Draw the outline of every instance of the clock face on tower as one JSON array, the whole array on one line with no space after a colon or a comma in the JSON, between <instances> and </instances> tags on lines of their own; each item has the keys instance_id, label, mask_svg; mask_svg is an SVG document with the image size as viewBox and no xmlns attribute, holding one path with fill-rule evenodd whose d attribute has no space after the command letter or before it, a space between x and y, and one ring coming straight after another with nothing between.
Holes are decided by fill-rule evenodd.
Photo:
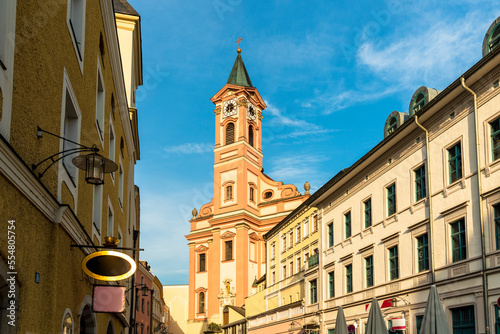
<instances>
[{"instance_id":1,"label":"clock face on tower","mask_svg":"<svg viewBox=\"0 0 500 334\"><path fill-rule=\"evenodd\" d=\"M223 107L223 118L230 117L228 116L233 116L237 115L237 104L235 99L234 99L232 100L231 100L224 102Z\"/></svg>"},{"instance_id":2,"label":"clock face on tower","mask_svg":"<svg viewBox=\"0 0 500 334\"><path fill-rule=\"evenodd\" d=\"M257 109L253 104L249 103L247 109L247 117L250 119L255 121L256 119L257 113Z\"/></svg>"}]
</instances>

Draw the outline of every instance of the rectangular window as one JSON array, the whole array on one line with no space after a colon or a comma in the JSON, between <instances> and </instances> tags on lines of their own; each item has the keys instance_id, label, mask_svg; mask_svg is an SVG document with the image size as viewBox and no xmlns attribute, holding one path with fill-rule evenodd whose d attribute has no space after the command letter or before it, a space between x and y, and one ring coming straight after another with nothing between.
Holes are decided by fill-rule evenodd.
<instances>
[{"instance_id":1,"label":"rectangular window","mask_svg":"<svg viewBox=\"0 0 500 334\"><path fill-rule=\"evenodd\" d=\"M232 254L233 256L233 242L231 241L226 241L225 244L225 260L231 260L233 259Z\"/></svg>"},{"instance_id":2,"label":"rectangular window","mask_svg":"<svg viewBox=\"0 0 500 334\"><path fill-rule=\"evenodd\" d=\"M329 293L329 298L331 298L335 297L334 280L334 273L333 271L329 273L328 274Z\"/></svg>"},{"instance_id":3,"label":"rectangular window","mask_svg":"<svg viewBox=\"0 0 500 334\"><path fill-rule=\"evenodd\" d=\"M310 282L310 304L318 303L317 302L317 280L315 279L311 281Z\"/></svg>"},{"instance_id":4,"label":"rectangular window","mask_svg":"<svg viewBox=\"0 0 500 334\"><path fill-rule=\"evenodd\" d=\"M308 236L309 234L309 220L306 220L304 223L304 237Z\"/></svg>"},{"instance_id":5,"label":"rectangular window","mask_svg":"<svg viewBox=\"0 0 500 334\"><path fill-rule=\"evenodd\" d=\"M450 224L451 226L452 251L452 261L454 262L466 259L466 249L465 226L465 222L463 218L457 221Z\"/></svg>"},{"instance_id":6,"label":"rectangular window","mask_svg":"<svg viewBox=\"0 0 500 334\"><path fill-rule=\"evenodd\" d=\"M399 278L399 273L398 252L398 247L396 246L389 249L389 268L390 280L394 280L398 278Z\"/></svg>"},{"instance_id":7,"label":"rectangular window","mask_svg":"<svg viewBox=\"0 0 500 334\"><path fill-rule=\"evenodd\" d=\"M84 41L85 19L85 0L68 0L68 6L69 14L68 21L69 27L76 46L77 54L80 61L84 60L83 59L84 49Z\"/></svg>"},{"instance_id":8,"label":"rectangular window","mask_svg":"<svg viewBox=\"0 0 500 334\"><path fill-rule=\"evenodd\" d=\"M206 254L200 254L199 257L199 271L202 272L206 271Z\"/></svg>"},{"instance_id":9,"label":"rectangular window","mask_svg":"<svg viewBox=\"0 0 500 334\"><path fill-rule=\"evenodd\" d=\"M289 263L290 267L290 276L293 276L294 274L294 270L293 261L292 261Z\"/></svg>"},{"instance_id":10,"label":"rectangular window","mask_svg":"<svg viewBox=\"0 0 500 334\"><path fill-rule=\"evenodd\" d=\"M109 236L113 237L114 235L114 215L113 211L111 207L108 207L108 225L107 236Z\"/></svg>"},{"instance_id":11,"label":"rectangular window","mask_svg":"<svg viewBox=\"0 0 500 334\"><path fill-rule=\"evenodd\" d=\"M373 256L370 256L365 258L365 262L366 278L366 287L372 287L373 285Z\"/></svg>"},{"instance_id":12,"label":"rectangular window","mask_svg":"<svg viewBox=\"0 0 500 334\"><path fill-rule=\"evenodd\" d=\"M297 243L301 241L301 228L299 225L297 228Z\"/></svg>"},{"instance_id":13,"label":"rectangular window","mask_svg":"<svg viewBox=\"0 0 500 334\"><path fill-rule=\"evenodd\" d=\"M327 227L328 231L328 247L332 247L334 242L333 239L333 223L329 223Z\"/></svg>"},{"instance_id":14,"label":"rectangular window","mask_svg":"<svg viewBox=\"0 0 500 334\"><path fill-rule=\"evenodd\" d=\"M115 161L115 146L116 146L114 130L112 124L110 120L109 139L109 158L110 160ZM110 174L114 177L114 173Z\"/></svg>"},{"instance_id":15,"label":"rectangular window","mask_svg":"<svg viewBox=\"0 0 500 334\"><path fill-rule=\"evenodd\" d=\"M496 245L496 249L499 250L500 250L500 204L498 204L493 207L494 209L494 221L495 227Z\"/></svg>"},{"instance_id":16,"label":"rectangular window","mask_svg":"<svg viewBox=\"0 0 500 334\"><path fill-rule=\"evenodd\" d=\"M123 207L123 197L124 179L124 174L122 166L120 162L119 169L118 188L118 200L121 207Z\"/></svg>"},{"instance_id":17,"label":"rectangular window","mask_svg":"<svg viewBox=\"0 0 500 334\"><path fill-rule=\"evenodd\" d=\"M286 265L281 269L283 269L282 272L283 276L282 279L284 279L288 276L286 276L287 272L286 269Z\"/></svg>"},{"instance_id":18,"label":"rectangular window","mask_svg":"<svg viewBox=\"0 0 500 334\"><path fill-rule=\"evenodd\" d=\"M293 232L292 230L289 234L289 248L293 247L294 241L293 236Z\"/></svg>"},{"instance_id":19,"label":"rectangular window","mask_svg":"<svg viewBox=\"0 0 500 334\"><path fill-rule=\"evenodd\" d=\"M301 271L302 269L301 263L301 259L299 256L297 259L297 271Z\"/></svg>"},{"instance_id":20,"label":"rectangular window","mask_svg":"<svg viewBox=\"0 0 500 334\"><path fill-rule=\"evenodd\" d=\"M95 185L93 191L93 223L96 228L97 229L99 234L101 233L102 209L103 187L103 185Z\"/></svg>"},{"instance_id":21,"label":"rectangular window","mask_svg":"<svg viewBox=\"0 0 500 334\"><path fill-rule=\"evenodd\" d=\"M497 119L491 122L490 121L491 130L492 150L492 155L493 161L495 161L500 158L500 118L497 118Z\"/></svg>"},{"instance_id":22,"label":"rectangular window","mask_svg":"<svg viewBox=\"0 0 500 334\"><path fill-rule=\"evenodd\" d=\"M328 329L328 333L326 334L335 334L335 329Z\"/></svg>"},{"instance_id":23,"label":"rectangular window","mask_svg":"<svg viewBox=\"0 0 500 334\"><path fill-rule=\"evenodd\" d=\"M318 217L316 214L313 218L313 232L319 231L318 230Z\"/></svg>"},{"instance_id":24,"label":"rectangular window","mask_svg":"<svg viewBox=\"0 0 500 334\"><path fill-rule=\"evenodd\" d=\"M453 309L451 309L452 315L453 333L475 333L475 325L474 308L471 304L471 306L462 307Z\"/></svg>"},{"instance_id":25,"label":"rectangular window","mask_svg":"<svg viewBox=\"0 0 500 334\"><path fill-rule=\"evenodd\" d=\"M282 237L282 251L286 251L287 247L286 248L287 242L287 240L286 235Z\"/></svg>"},{"instance_id":26,"label":"rectangular window","mask_svg":"<svg viewBox=\"0 0 500 334\"><path fill-rule=\"evenodd\" d=\"M420 315L416 316L416 333L419 334L420 332L421 327L423 319L423 315Z\"/></svg>"},{"instance_id":27,"label":"rectangular window","mask_svg":"<svg viewBox=\"0 0 500 334\"><path fill-rule=\"evenodd\" d=\"M425 166L420 167L414 171L415 183L415 189L416 195L415 200L418 201L426 197L426 187L425 170Z\"/></svg>"},{"instance_id":28,"label":"rectangular window","mask_svg":"<svg viewBox=\"0 0 500 334\"><path fill-rule=\"evenodd\" d=\"M276 251L276 244L273 242L271 246L271 259L275 259Z\"/></svg>"},{"instance_id":29,"label":"rectangular window","mask_svg":"<svg viewBox=\"0 0 500 334\"><path fill-rule=\"evenodd\" d=\"M98 131L101 142L104 140L104 126L105 104L105 95L104 82L100 70L98 70L97 79L96 105L96 124Z\"/></svg>"},{"instance_id":30,"label":"rectangular window","mask_svg":"<svg viewBox=\"0 0 500 334\"><path fill-rule=\"evenodd\" d=\"M276 280L276 275L274 270L272 273L272 284L275 284Z\"/></svg>"},{"instance_id":31,"label":"rectangular window","mask_svg":"<svg viewBox=\"0 0 500 334\"><path fill-rule=\"evenodd\" d=\"M233 189L231 185L226 187L226 200L231 200L233 197Z\"/></svg>"},{"instance_id":32,"label":"rectangular window","mask_svg":"<svg viewBox=\"0 0 500 334\"><path fill-rule=\"evenodd\" d=\"M250 244L250 253L249 255L250 261L255 261L255 251L256 249L255 244L256 243L252 242Z\"/></svg>"},{"instance_id":33,"label":"rectangular window","mask_svg":"<svg viewBox=\"0 0 500 334\"><path fill-rule=\"evenodd\" d=\"M350 264L345 266L346 284L346 293L350 293L353 291L352 282L352 264Z\"/></svg>"},{"instance_id":34,"label":"rectangular window","mask_svg":"<svg viewBox=\"0 0 500 334\"><path fill-rule=\"evenodd\" d=\"M249 197L250 201L254 201L254 188L251 187L250 190L250 195Z\"/></svg>"},{"instance_id":35,"label":"rectangular window","mask_svg":"<svg viewBox=\"0 0 500 334\"><path fill-rule=\"evenodd\" d=\"M78 114L71 98L71 95L67 89L65 99L65 112L64 125L62 137L71 141L64 140L62 141L63 147L63 151L70 150L78 148L78 145L71 142L79 142L78 134L79 132L80 123ZM70 154L65 156L62 160L62 164L73 182L75 181L77 170L77 168L73 165L72 160L75 156L74 154Z\"/></svg>"},{"instance_id":36,"label":"rectangular window","mask_svg":"<svg viewBox=\"0 0 500 334\"><path fill-rule=\"evenodd\" d=\"M371 226L372 225L371 206L371 198L364 202L364 212L365 228L367 228Z\"/></svg>"},{"instance_id":37,"label":"rectangular window","mask_svg":"<svg viewBox=\"0 0 500 334\"><path fill-rule=\"evenodd\" d=\"M461 151L461 147L460 142L455 145L447 150L448 152L448 158L449 178L449 182L450 184L462 178L462 170Z\"/></svg>"},{"instance_id":38,"label":"rectangular window","mask_svg":"<svg viewBox=\"0 0 500 334\"><path fill-rule=\"evenodd\" d=\"M417 245L418 267L418 271L420 272L425 271L429 269L429 264L428 243L428 238L427 234L424 234L424 235L417 237Z\"/></svg>"},{"instance_id":39,"label":"rectangular window","mask_svg":"<svg viewBox=\"0 0 500 334\"><path fill-rule=\"evenodd\" d=\"M396 213L396 194L395 183L394 183L385 189L387 189L387 198L388 212L388 216L390 216Z\"/></svg>"},{"instance_id":40,"label":"rectangular window","mask_svg":"<svg viewBox=\"0 0 500 334\"><path fill-rule=\"evenodd\" d=\"M350 211L345 214L344 213L345 231L345 237L346 239L350 237L351 237L351 213Z\"/></svg>"}]
</instances>

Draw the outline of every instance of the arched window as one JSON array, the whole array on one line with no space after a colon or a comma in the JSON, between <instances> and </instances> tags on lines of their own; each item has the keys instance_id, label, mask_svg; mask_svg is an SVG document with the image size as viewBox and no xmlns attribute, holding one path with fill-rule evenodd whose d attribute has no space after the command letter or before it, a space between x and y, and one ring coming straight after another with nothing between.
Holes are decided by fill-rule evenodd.
<instances>
[{"instance_id":1,"label":"arched window","mask_svg":"<svg viewBox=\"0 0 500 334\"><path fill-rule=\"evenodd\" d=\"M397 126L397 121L396 117L392 117L389 122L387 129L387 135L389 135L393 133L396 130Z\"/></svg>"},{"instance_id":2,"label":"arched window","mask_svg":"<svg viewBox=\"0 0 500 334\"><path fill-rule=\"evenodd\" d=\"M108 324L106 332L106 334L114 334L114 329L111 321L109 321Z\"/></svg>"},{"instance_id":3,"label":"arched window","mask_svg":"<svg viewBox=\"0 0 500 334\"><path fill-rule=\"evenodd\" d=\"M226 187L226 200L230 200L233 199L233 189L232 185L230 185Z\"/></svg>"},{"instance_id":4,"label":"arched window","mask_svg":"<svg viewBox=\"0 0 500 334\"><path fill-rule=\"evenodd\" d=\"M62 330L62 334L73 334L73 320L70 313L66 312L64 315L63 319Z\"/></svg>"},{"instance_id":5,"label":"arched window","mask_svg":"<svg viewBox=\"0 0 500 334\"><path fill-rule=\"evenodd\" d=\"M425 94L422 92L420 92L415 99L413 103L412 111L412 115L416 114L416 113L422 109L425 104Z\"/></svg>"},{"instance_id":6,"label":"arched window","mask_svg":"<svg viewBox=\"0 0 500 334\"><path fill-rule=\"evenodd\" d=\"M500 45L500 23L495 26L488 38L488 52L489 52L495 48Z\"/></svg>"},{"instance_id":7,"label":"arched window","mask_svg":"<svg viewBox=\"0 0 500 334\"><path fill-rule=\"evenodd\" d=\"M205 311L205 294L204 292L200 292L199 295L199 312L197 313L204 313Z\"/></svg>"},{"instance_id":8,"label":"arched window","mask_svg":"<svg viewBox=\"0 0 500 334\"><path fill-rule=\"evenodd\" d=\"M89 305L86 305L83 310L80 319L80 334L94 334L96 328L92 314L92 311Z\"/></svg>"},{"instance_id":9,"label":"arched window","mask_svg":"<svg viewBox=\"0 0 500 334\"><path fill-rule=\"evenodd\" d=\"M228 145L234 143L234 132L235 128L234 127L234 123L229 123L226 127L226 145Z\"/></svg>"},{"instance_id":10,"label":"arched window","mask_svg":"<svg viewBox=\"0 0 500 334\"><path fill-rule=\"evenodd\" d=\"M249 135L249 143L253 148L254 144L254 135L253 126L251 125L250 124L248 129Z\"/></svg>"}]
</instances>

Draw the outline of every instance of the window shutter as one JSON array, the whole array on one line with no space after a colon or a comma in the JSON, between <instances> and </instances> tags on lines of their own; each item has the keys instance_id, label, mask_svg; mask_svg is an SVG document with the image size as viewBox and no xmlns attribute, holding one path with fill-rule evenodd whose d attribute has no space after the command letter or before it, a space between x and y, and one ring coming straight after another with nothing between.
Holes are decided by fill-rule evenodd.
<instances>
[{"instance_id":1,"label":"window shutter","mask_svg":"<svg viewBox=\"0 0 500 334\"><path fill-rule=\"evenodd\" d=\"M234 123L229 123L226 128L226 145L228 145L234 143Z\"/></svg>"}]
</instances>

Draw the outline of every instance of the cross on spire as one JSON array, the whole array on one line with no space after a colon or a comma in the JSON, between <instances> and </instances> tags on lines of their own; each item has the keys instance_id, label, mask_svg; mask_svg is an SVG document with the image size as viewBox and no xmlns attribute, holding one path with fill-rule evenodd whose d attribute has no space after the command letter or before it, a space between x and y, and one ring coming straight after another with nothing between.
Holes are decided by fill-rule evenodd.
<instances>
[{"instance_id":1,"label":"cross on spire","mask_svg":"<svg viewBox=\"0 0 500 334\"><path fill-rule=\"evenodd\" d=\"M242 39L240 36L239 37L236 43L238 43L238 47L237 52L240 53L241 52L240 43Z\"/></svg>"}]
</instances>

